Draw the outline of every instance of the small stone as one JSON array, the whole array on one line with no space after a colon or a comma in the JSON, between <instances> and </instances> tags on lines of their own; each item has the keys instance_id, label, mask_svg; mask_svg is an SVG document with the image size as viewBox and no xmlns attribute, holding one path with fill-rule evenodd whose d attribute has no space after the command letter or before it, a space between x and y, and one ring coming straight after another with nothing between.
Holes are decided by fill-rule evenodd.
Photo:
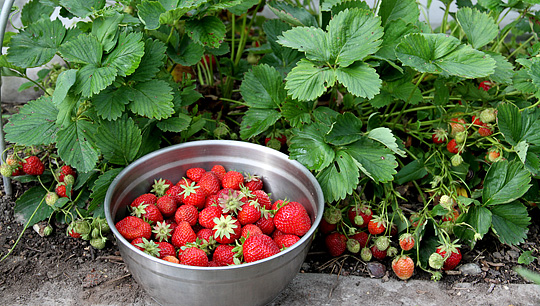
<instances>
[{"instance_id":1,"label":"small stone","mask_svg":"<svg viewBox=\"0 0 540 306\"><path fill-rule=\"evenodd\" d=\"M508 253L507 254L512 258L517 258L519 257L519 253L515 251L511 250L506 252Z\"/></svg>"},{"instance_id":2,"label":"small stone","mask_svg":"<svg viewBox=\"0 0 540 306\"><path fill-rule=\"evenodd\" d=\"M382 278L386 273L386 269L384 265L380 263L376 262L370 262L367 264L367 268L369 273L371 277L376 278Z\"/></svg>"},{"instance_id":3,"label":"small stone","mask_svg":"<svg viewBox=\"0 0 540 306\"><path fill-rule=\"evenodd\" d=\"M482 271L478 264L474 263L470 263L460 266L459 269L463 275L477 275L482 273Z\"/></svg>"},{"instance_id":4,"label":"small stone","mask_svg":"<svg viewBox=\"0 0 540 306\"><path fill-rule=\"evenodd\" d=\"M503 257L503 256L500 252L496 251L498 252L494 252L493 251L492 256L497 259L502 259Z\"/></svg>"}]
</instances>

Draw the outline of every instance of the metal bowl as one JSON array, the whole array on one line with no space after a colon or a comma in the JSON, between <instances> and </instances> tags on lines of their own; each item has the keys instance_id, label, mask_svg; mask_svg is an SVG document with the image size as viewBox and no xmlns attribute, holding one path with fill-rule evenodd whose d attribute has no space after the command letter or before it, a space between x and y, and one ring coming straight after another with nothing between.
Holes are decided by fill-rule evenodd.
<instances>
[{"instance_id":1,"label":"metal bowl","mask_svg":"<svg viewBox=\"0 0 540 306\"><path fill-rule=\"evenodd\" d=\"M123 259L135 280L141 285L152 298L162 305L265 305L277 296L295 277L304 261L314 236L314 232L321 221L324 207L324 199L320 186L314 177L304 166L278 151L260 145L237 141L206 140L179 144L156 151L137 160L127 167L114 179L107 192L104 204L106 219L117 241ZM228 170L234 170L256 174L263 178L265 191L271 194L272 199L288 199L303 203L312 220L312 228L295 245L275 255L259 261L235 266L219 267L193 267L170 263L150 256L137 249L121 236L113 225L127 214L126 207L139 195L149 191L154 180L158 178L167 178L174 182L180 179L188 168L196 166L209 169L216 164L221 164Z\"/></svg>"}]
</instances>

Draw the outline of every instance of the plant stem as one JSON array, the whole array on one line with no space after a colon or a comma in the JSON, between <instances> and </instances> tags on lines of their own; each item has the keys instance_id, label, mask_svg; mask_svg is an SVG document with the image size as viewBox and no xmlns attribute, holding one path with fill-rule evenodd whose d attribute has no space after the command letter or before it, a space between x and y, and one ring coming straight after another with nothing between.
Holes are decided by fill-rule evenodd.
<instances>
[{"instance_id":1,"label":"plant stem","mask_svg":"<svg viewBox=\"0 0 540 306\"><path fill-rule=\"evenodd\" d=\"M412 98L414 94L414 93L419 86L419 85L427 74L425 71L420 77L416 83L407 100L403 106L400 112L394 122L395 125L401 118L407 106Z\"/></svg>"}]
</instances>

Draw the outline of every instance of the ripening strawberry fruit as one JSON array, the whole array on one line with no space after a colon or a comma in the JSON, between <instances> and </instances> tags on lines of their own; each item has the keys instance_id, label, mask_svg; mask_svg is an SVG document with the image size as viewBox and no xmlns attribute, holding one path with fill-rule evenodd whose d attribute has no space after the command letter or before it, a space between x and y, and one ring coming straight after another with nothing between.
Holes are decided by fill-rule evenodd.
<instances>
[{"instance_id":1,"label":"ripening strawberry fruit","mask_svg":"<svg viewBox=\"0 0 540 306\"><path fill-rule=\"evenodd\" d=\"M331 256L335 257L339 256L343 254L347 248L347 238L344 234L337 232L333 232L331 233L325 237L325 244L327 249Z\"/></svg>"},{"instance_id":2,"label":"ripening strawberry fruit","mask_svg":"<svg viewBox=\"0 0 540 306\"><path fill-rule=\"evenodd\" d=\"M228 188L236 190L240 190L240 185L244 183L244 176L240 172L234 171L229 171L223 176L222 183L222 187L224 188Z\"/></svg>"},{"instance_id":3,"label":"ripening strawberry fruit","mask_svg":"<svg viewBox=\"0 0 540 306\"><path fill-rule=\"evenodd\" d=\"M453 139L449 141L447 145L447 150L451 153L455 154L459 154L460 150L459 151L459 146L456 141L457 140Z\"/></svg>"},{"instance_id":4,"label":"ripening strawberry fruit","mask_svg":"<svg viewBox=\"0 0 540 306\"><path fill-rule=\"evenodd\" d=\"M373 245L370 249L373 257L379 260L383 260L387 255L387 250L382 250L378 249L376 245Z\"/></svg>"},{"instance_id":5,"label":"ripening strawberry fruit","mask_svg":"<svg viewBox=\"0 0 540 306\"><path fill-rule=\"evenodd\" d=\"M436 129L434 133L432 135L432 142L436 144L441 144L447 141L448 135L447 131L439 128L440 129Z\"/></svg>"},{"instance_id":6,"label":"ripening strawberry fruit","mask_svg":"<svg viewBox=\"0 0 540 306\"><path fill-rule=\"evenodd\" d=\"M414 246L415 244L415 240L413 235L409 233L405 233L401 235L399 239L399 244L401 248L405 251L411 250Z\"/></svg>"},{"instance_id":7,"label":"ripening strawberry fruit","mask_svg":"<svg viewBox=\"0 0 540 306\"><path fill-rule=\"evenodd\" d=\"M457 134L457 133L466 131L466 126L467 122L462 118L451 118L449 123L451 127L451 135L454 136Z\"/></svg>"},{"instance_id":8,"label":"ripening strawberry fruit","mask_svg":"<svg viewBox=\"0 0 540 306\"><path fill-rule=\"evenodd\" d=\"M497 148L493 147L489 149L488 150L485 156L485 158L486 162L491 163L498 161L502 159L501 156L500 152Z\"/></svg>"},{"instance_id":9,"label":"ripening strawberry fruit","mask_svg":"<svg viewBox=\"0 0 540 306\"><path fill-rule=\"evenodd\" d=\"M278 210L274 216L274 223L277 229L287 234L293 234L301 237L307 233L311 227L311 220L304 206L297 202L290 202L290 203L282 207Z\"/></svg>"},{"instance_id":10,"label":"ripening strawberry fruit","mask_svg":"<svg viewBox=\"0 0 540 306\"><path fill-rule=\"evenodd\" d=\"M67 175L72 175L75 179L77 175L76 172L71 166L67 165L63 165L58 171L57 174L59 183L60 182L64 182L64 177Z\"/></svg>"},{"instance_id":11,"label":"ripening strawberry fruit","mask_svg":"<svg viewBox=\"0 0 540 306\"><path fill-rule=\"evenodd\" d=\"M360 245L360 248L363 248L367 246L369 242L369 235L365 232L358 232L349 237L350 239L354 239L358 241Z\"/></svg>"},{"instance_id":12,"label":"ripening strawberry fruit","mask_svg":"<svg viewBox=\"0 0 540 306\"><path fill-rule=\"evenodd\" d=\"M167 261L173 263L180 264L180 263L179 259L174 256L166 256L160 259L163 259L161 260Z\"/></svg>"},{"instance_id":13,"label":"ripening strawberry fruit","mask_svg":"<svg viewBox=\"0 0 540 306\"><path fill-rule=\"evenodd\" d=\"M453 244L448 244L450 245L442 245L437 248L436 251L439 254L444 258L444 263L442 269L445 270L453 270L460 262L462 258L462 256L460 250L458 246ZM447 256L447 252L451 253Z\"/></svg>"},{"instance_id":14,"label":"ripening strawberry fruit","mask_svg":"<svg viewBox=\"0 0 540 306\"><path fill-rule=\"evenodd\" d=\"M386 229L386 225L384 220L380 216L376 216L374 215L372 219L369 221L368 226L368 231L373 235L378 235L383 233Z\"/></svg>"},{"instance_id":15,"label":"ripening strawberry fruit","mask_svg":"<svg viewBox=\"0 0 540 306\"><path fill-rule=\"evenodd\" d=\"M409 279L412 275L414 271L414 263L412 259L408 256L406 255L402 255L397 257L392 261L392 269L398 278L405 280Z\"/></svg>"},{"instance_id":16,"label":"ripening strawberry fruit","mask_svg":"<svg viewBox=\"0 0 540 306\"><path fill-rule=\"evenodd\" d=\"M234 259L236 254L234 250L235 246L231 245L221 244L219 245L218 245L214 251L213 255L213 259L218 265L219 266L224 266L233 265L235 264Z\"/></svg>"},{"instance_id":17,"label":"ripening strawberry fruit","mask_svg":"<svg viewBox=\"0 0 540 306\"><path fill-rule=\"evenodd\" d=\"M478 134L483 137L485 137L489 136L493 134L493 131L491 127L486 126L478 129Z\"/></svg>"},{"instance_id":18,"label":"ripening strawberry fruit","mask_svg":"<svg viewBox=\"0 0 540 306\"><path fill-rule=\"evenodd\" d=\"M136 238L143 238L150 239L152 232L151 225L140 218L133 216L128 216L116 223L116 227L119 233L126 239L130 241Z\"/></svg>"},{"instance_id":19,"label":"ripening strawberry fruit","mask_svg":"<svg viewBox=\"0 0 540 306\"><path fill-rule=\"evenodd\" d=\"M243 252L244 260L247 262L254 262L274 255L280 252L279 248L275 241L269 236L264 234L260 234L262 235L257 235L248 237L243 244L242 248Z\"/></svg>"},{"instance_id":20,"label":"ripening strawberry fruit","mask_svg":"<svg viewBox=\"0 0 540 306\"><path fill-rule=\"evenodd\" d=\"M356 227L363 228L367 227L369 222L372 218L373 214L371 210L368 206L362 205L358 206L354 205L356 206L351 207L348 212L348 217L351 223Z\"/></svg>"},{"instance_id":21,"label":"ripening strawberry fruit","mask_svg":"<svg viewBox=\"0 0 540 306\"><path fill-rule=\"evenodd\" d=\"M478 89L483 89L481 90L488 91L490 88L491 90L492 83L489 81L483 81L479 84Z\"/></svg>"},{"instance_id":22,"label":"ripening strawberry fruit","mask_svg":"<svg viewBox=\"0 0 540 306\"><path fill-rule=\"evenodd\" d=\"M25 173L29 175L39 175L43 174L45 167L42 161L36 156L28 156L23 162L23 168L22 168L24 172Z\"/></svg>"},{"instance_id":23,"label":"ripening strawberry fruit","mask_svg":"<svg viewBox=\"0 0 540 306\"><path fill-rule=\"evenodd\" d=\"M208 257L204 251L198 248L194 247L190 247L190 248L185 249L182 253L180 257L180 263L184 265L195 266L207 267L209 262Z\"/></svg>"},{"instance_id":24,"label":"ripening strawberry fruit","mask_svg":"<svg viewBox=\"0 0 540 306\"><path fill-rule=\"evenodd\" d=\"M480 114L480 119L485 123L491 123L495 121L496 121L496 117L497 111L493 108L485 108Z\"/></svg>"}]
</instances>

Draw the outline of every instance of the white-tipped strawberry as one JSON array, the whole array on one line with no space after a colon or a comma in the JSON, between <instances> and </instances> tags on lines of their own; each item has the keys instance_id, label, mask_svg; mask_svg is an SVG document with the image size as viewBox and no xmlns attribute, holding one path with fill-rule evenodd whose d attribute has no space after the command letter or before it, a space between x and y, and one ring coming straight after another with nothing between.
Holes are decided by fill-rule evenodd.
<instances>
[{"instance_id":1,"label":"white-tipped strawberry","mask_svg":"<svg viewBox=\"0 0 540 306\"><path fill-rule=\"evenodd\" d=\"M496 162L502 159L502 157L499 149L494 147L491 147L487 152L485 156L485 158L486 162L491 163Z\"/></svg>"},{"instance_id":2,"label":"white-tipped strawberry","mask_svg":"<svg viewBox=\"0 0 540 306\"><path fill-rule=\"evenodd\" d=\"M485 123L491 123L495 121L497 112L494 108L486 108L488 109L484 109L480 114L480 120Z\"/></svg>"}]
</instances>

